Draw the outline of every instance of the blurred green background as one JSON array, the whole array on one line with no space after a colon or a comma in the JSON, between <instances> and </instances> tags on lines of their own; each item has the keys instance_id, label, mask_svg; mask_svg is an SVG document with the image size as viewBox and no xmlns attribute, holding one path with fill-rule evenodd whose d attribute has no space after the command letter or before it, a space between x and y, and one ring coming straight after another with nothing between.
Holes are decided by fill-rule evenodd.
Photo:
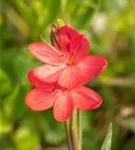
<instances>
[{"instance_id":1,"label":"blurred green background","mask_svg":"<svg viewBox=\"0 0 135 150\"><path fill-rule=\"evenodd\" d=\"M24 105L24 97L31 87L27 79L27 72L39 64L39 61L35 60L28 51L27 45L32 42L45 40L49 42L50 25L56 22L57 18L62 18L67 23L75 27L78 31L86 34L89 38L91 45L91 54L103 54L108 58L109 65L105 73L93 80L88 86L102 95L104 102L100 109L93 111L87 111L83 112L83 121L84 139L83 150L100 150L104 138L107 131L108 126L111 121L113 122L113 133L112 150L133 150L135 147L135 75L135 26L134 18L135 14L135 0L49 0L0 0L0 66L0 89L1 87L0 96L0 150L56 150L66 150L66 137L64 129L64 125L55 121L52 115L52 110L41 112L32 112Z\"/></svg>"}]
</instances>

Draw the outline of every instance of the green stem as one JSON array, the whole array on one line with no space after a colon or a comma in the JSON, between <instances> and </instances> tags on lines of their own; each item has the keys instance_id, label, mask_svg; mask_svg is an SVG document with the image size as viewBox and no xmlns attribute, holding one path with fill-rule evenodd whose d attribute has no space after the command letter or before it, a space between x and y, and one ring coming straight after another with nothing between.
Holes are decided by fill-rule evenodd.
<instances>
[{"instance_id":1,"label":"green stem","mask_svg":"<svg viewBox=\"0 0 135 150\"><path fill-rule=\"evenodd\" d=\"M65 125L67 133L68 145L69 150L81 150L79 148L78 133L78 114L77 109L75 109L72 116L70 120L66 121Z\"/></svg>"},{"instance_id":2,"label":"green stem","mask_svg":"<svg viewBox=\"0 0 135 150\"><path fill-rule=\"evenodd\" d=\"M65 123L66 135L67 135L68 147L69 150L72 150L72 142L70 136L70 127L69 129L70 120L67 120Z\"/></svg>"},{"instance_id":3,"label":"green stem","mask_svg":"<svg viewBox=\"0 0 135 150\"><path fill-rule=\"evenodd\" d=\"M77 113L77 109L75 109L73 113L73 115L71 119L71 139L72 137L73 150L79 150L78 147L79 149L78 136L78 120Z\"/></svg>"},{"instance_id":4,"label":"green stem","mask_svg":"<svg viewBox=\"0 0 135 150\"><path fill-rule=\"evenodd\" d=\"M79 146L79 150L82 150L82 141L83 133L82 130L83 132L82 127L82 113L79 109L78 111L78 136Z\"/></svg>"}]
</instances>

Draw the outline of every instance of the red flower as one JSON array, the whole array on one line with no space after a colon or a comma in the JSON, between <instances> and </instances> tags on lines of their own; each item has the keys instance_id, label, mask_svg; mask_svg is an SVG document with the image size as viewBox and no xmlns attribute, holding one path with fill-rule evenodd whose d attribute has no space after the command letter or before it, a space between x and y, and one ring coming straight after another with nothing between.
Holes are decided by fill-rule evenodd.
<instances>
[{"instance_id":1,"label":"red flower","mask_svg":"<svg viewBox=\"0 0 135 150\"><path fill-rule=\"evenodd\" d=\"M45 65L43 65L31 71L30 73L33 77L37 78L41 81L51 83L51 82L55 82L57 81L60 86L70 89L76 87L76 86L80 86L85 84L101 73L107 67L107 63L106 59L102 56L89 56L89 44L87 39L84 35L80 35L77 31L72 28L67 26L60 27L62 28L56 30L55 36L52 35L52 40L53 47L49 44L45 43L34 43L29 45L30 52L38 59L43 62L48 63ZM55 41L54 38L55 37L56 37Z\"/></svg>"},{"instance_id":2,"label":"red flower","mask_svg":"<svg viewBox=\"0 0 135 150\"><path fill-rule=\"evenodd\" d=\"M30 73L29 76L31 76L31 83L37 88L35 88L29 92L25 99L25 102L28 107L33 110L37 111L41 111L46 110L52 107L53 105L53 113L56 120L60 122L63 122L68 119L71 115L75 107L80 109L81 110L94 109L98 108L101 104L102 103L102 99L97 93L90 89L81 86L70 89L71 90L62 87L56 83L47 84L47 83L41 81L36 78Z\"/></svg>"}]
</instances>

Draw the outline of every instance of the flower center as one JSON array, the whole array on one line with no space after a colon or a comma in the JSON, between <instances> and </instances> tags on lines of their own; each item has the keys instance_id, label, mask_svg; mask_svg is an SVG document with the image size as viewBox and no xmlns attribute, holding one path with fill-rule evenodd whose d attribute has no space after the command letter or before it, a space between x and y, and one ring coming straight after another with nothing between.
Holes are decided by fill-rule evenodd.
<instances>
[{"instance_id":1,"label":"flower center","mask_svg":"<svg viewBox=\"0 0 135 150\"><path fill-rule=\"evenodd\" d=\"M68 66L72 66L75 65L75 61L71 60L70 59L67 63Z\"/></svg>"}]
</instances>

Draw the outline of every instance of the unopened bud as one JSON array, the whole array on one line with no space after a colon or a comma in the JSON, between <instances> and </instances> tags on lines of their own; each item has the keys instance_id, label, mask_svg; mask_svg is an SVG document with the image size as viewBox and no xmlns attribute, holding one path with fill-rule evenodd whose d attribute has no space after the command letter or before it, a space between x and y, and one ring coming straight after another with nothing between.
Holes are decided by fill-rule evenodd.
<instances>
[{"instance_id":1,"label":"unopened bud","mask_svg":"<svg viewBox=\"0 0 135 150\"><path fill-rule=\"evenodd\" d=\"M50 36L52 45L57 49L59 49L60 48L59 44L58 37L57 33L58 31L57 27L53 24L51 26L51 31Z\"/></svg>"}]
</instances>

